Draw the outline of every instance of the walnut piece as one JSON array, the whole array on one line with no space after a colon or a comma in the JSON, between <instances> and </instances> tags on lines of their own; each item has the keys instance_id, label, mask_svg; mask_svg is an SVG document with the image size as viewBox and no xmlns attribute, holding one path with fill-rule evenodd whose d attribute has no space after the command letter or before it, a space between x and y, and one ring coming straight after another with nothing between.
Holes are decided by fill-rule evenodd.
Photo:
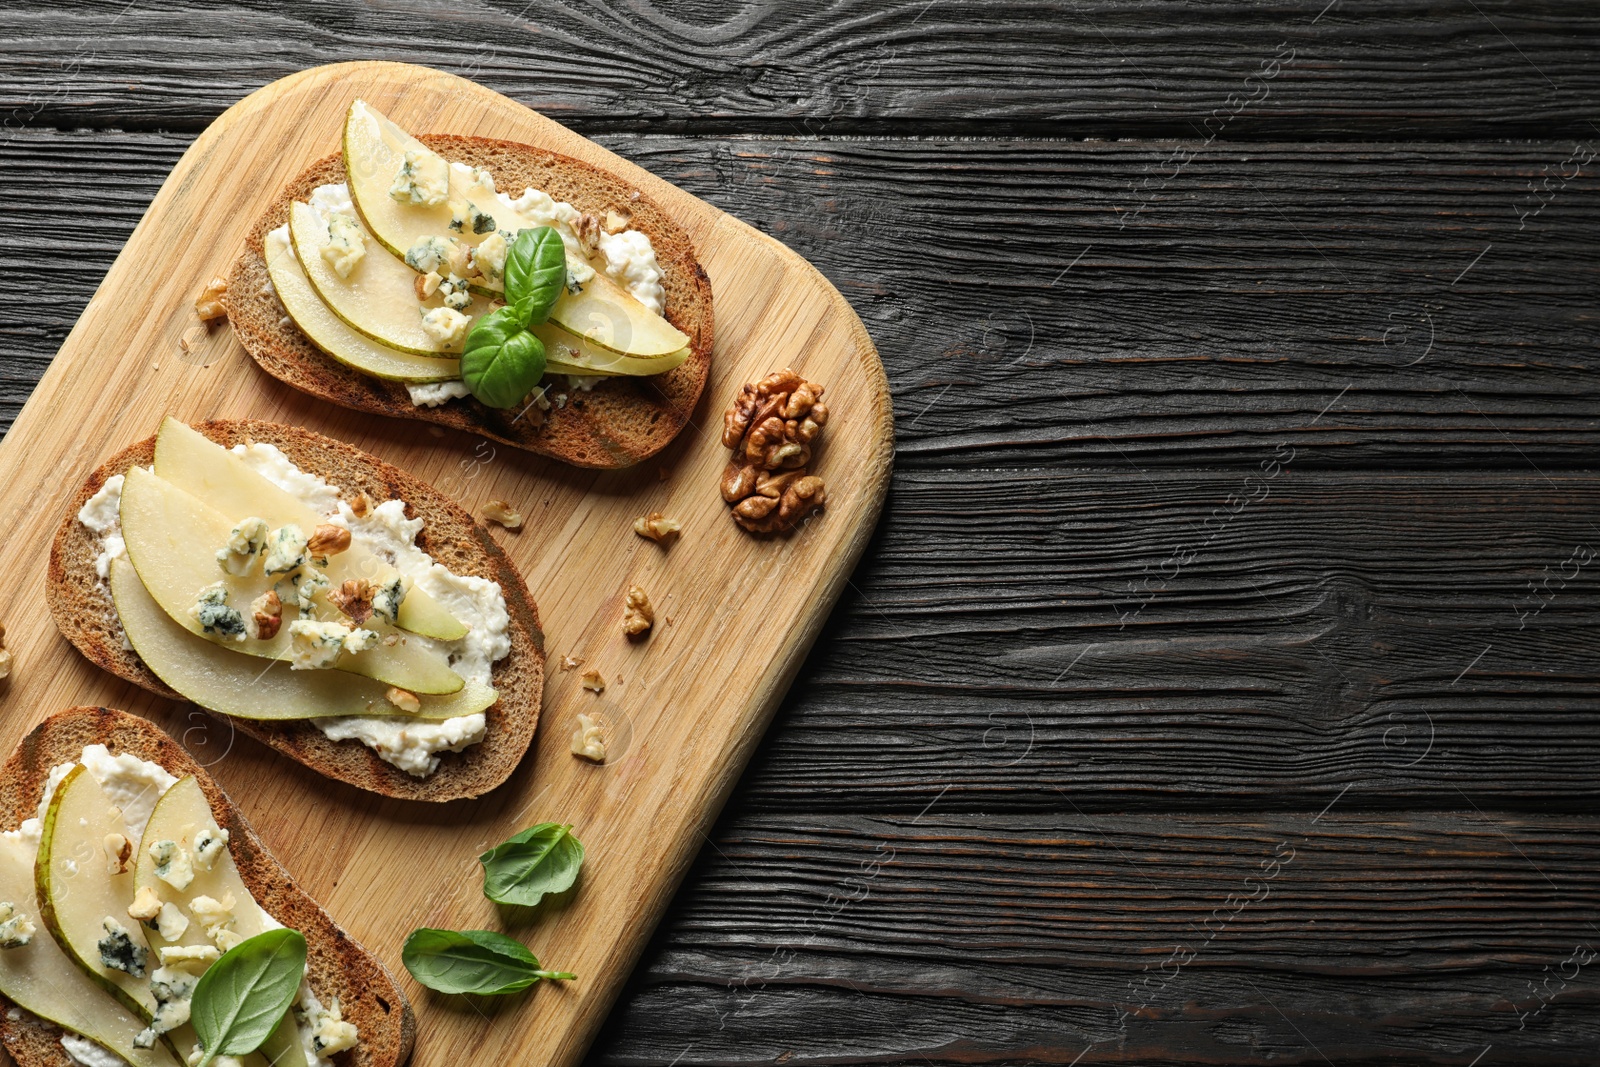
<instances>
[{"instance_id":1,"label":"walnut piece","mask_svg":"<svg viewBox=\"0 0 1600 1067\"><path fill-rule=\"evenodd\" d=\"M603 231L603 226L599 218L591 214L584 213L580 216L576 230L577 241L586 256L593 256L598 252L600 235Z\"/></svg>"},{"instance_id":2,"label":"walnut piece","mask_svg":"<svg viewBox=\"0 0 1600 1067\"><path fill-rule=\"evenodd\" d=\"M5 627L0 624L0 682L9 677L13 666L13 658L12 653L4 648Z\"/></svg>"},{"instance_id":3,"label":"walnut piece","mask_svg":"<svg viewBox=\"0 0 1600 1067\"><path fill-rule=\"evenodd\" d=\"M507 529L514 530L519 529L523 522L523 518L507 501L499 499L491 499L484 504L481 510L481 514L486 521L497 523Z\"/></svg>"},{"instance_id":4,"label":"walnut piece","mask_svg":"<svg viewBox=\"0 0 1600 1067\"><path fill-rule=\"evenodd\" d=\"M606 687L606 682L597 669L591 668L581 676L582 687L597 693L603 692Z\"/></svg>"},{"instance_id":5,"label":"walnut piece","mask_svg":"<svg viewBox=\"0 0 1600 1067\"><path fill-rule=\"evenodd\" d=\"M386 700L397 708L409 714L415 714L421 711L420 700L416 695L408 691L394 687L389 687L385 694Z\"/></svg>"},{"instance_id":6,"label":"walnut piece","mask_svg":"<svg viewBox=\"0 0 1600 1067\"><path fill-rule=\"evenodd\" d=\"M108 860L108 873L115 875L126 872L133 853L133 846L127 837L117 832L111 832L104 837L103 844Z\"/></svg>"},{"instance_id":7,"label":"walnut piece","mask_svg":"<svg viewBox=\"0 0 1600 1067\"><path fill-rule=\"evenodd\" d=\"M251 603L252 619L256 632L255 636L261 640L270 640L276 636L281 625L282 606L280 598L275 590L268 590Z\"/></svg>"},{"instance_id":8,"label":"walnut piece","mask_svg":"<svg viewBox=\"0 0 1600 1067\"><path fill-rule=\"evenodd\" d=\"M563 657L560 663L560 669L564 672L574 669L584 663L583 659L568 655Z\"/></svg>"},{"instance_id":9,"label":"walnut piece","mask_svg":"<svg viewBox=\"0 0 1600 1067\"><path fill-rule=\"evenodd\" d=\"M786 369L744 386L725 415L722 441L733 453L719 486L724 499L732 508L735 522L749 532L761 534L793 532L807 516L827 503L823 479L808 473L814 447L830 414L821 399L825 387L804 380L796 371Z\"/></svg>"},{"instance_id":10,"label":"walnut piece","mask_svg":"<svg viewBox=\"0 0 1600 1067\"><path fill-rule=\"evenodd\" d=\"M325 524L316 526L307 544L307 548L311 555L318 557L325 557L344 552L351 546L351 532L343 527L331 524Z\"/></svg>"},{"instance_id":11,"label":"walnut piece","mask_svg":"<svg viewBox=\"0 0 1600 1067\"><path fill-rule=\"evenodd\" d=\"M616 234L622 232L632 223L632 213L628 209L607 208L604 220L604 228L608 234Z\"/></svg>"},{"instance_id":12,"label":"walnut piece","mask_svg":"<svg viewBox=\"0 0 1600 1067\"><path fill-rule=\"evenodd\" d=\"M602 728L596 720L581 712L578 716L578 724L572 736L571 752L576 756L603 763L606 758L606 750Z\"/></svg>"},{"instance_id":13,"label":"walnut piece","mask_svg":"<svg viewBox=\"0 0 1600 1067\"><path fill-rule=\"evenodd\" d=\"M364 579L350 579L343 582L339 588L328 593L327 599L358 626L366 622L373 613L372 603L374 590L370 582Z\"/></svg>"},{"instance_id":14,"label":"walnut piece","mask_svg":"<svg viewBox=\"0 0 1600 1067\"><path fill-rule=\"evenodd\" d=\"M218 275L212 279L202 291L195 304L195 309L200 319L208 323L227 317L227 311L222 300L228 289L227 281Z\"/></svg>"},{"instance_id":15,"label":"walnut piece","mask_svg":"<svg viewBox=\"0 0 1600 1067\"><path fill-rule=\"evenodd\" d=\"M623 631L631 638L641 638L649 632L654 622L654 611L644 590L639 585L630 585L626 595L625 606L622 625Z\"/></svg>"},{"instance_id":16,"label":"walnut piece","mask_svg":"<svg viewBox=\"0 0 1600 1067\"><path fill-rule=\"evenodd\" d=\"M681 533L682 525L679 520L667 518L661 511L655 511L634 521L633 529L637 535L650 539L660 544L668 544Z\"/></svg>"},{"instance_id":17,"label":"walnut piece","mask_svg":"<svg viewBox=\"0 0 1600 1067\"><path fill-rule=\"evenodd\" d=\"M364 492L358 492L355 497L348 502L353 514L358 517L364 517L368 514L370 507L370 500Z\"/></svg>"}]
</instances>

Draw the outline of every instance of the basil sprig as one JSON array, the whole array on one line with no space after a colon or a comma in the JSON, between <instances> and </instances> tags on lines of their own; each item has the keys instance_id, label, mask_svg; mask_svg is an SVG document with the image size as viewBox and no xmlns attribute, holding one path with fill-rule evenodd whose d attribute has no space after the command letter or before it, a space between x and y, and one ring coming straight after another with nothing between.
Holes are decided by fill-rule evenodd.
<instances>
[{"instance_id":1,"label":"basil sprig","mask_svg":"<svg viewBox=\"0 0 1600 1067\"><path fill-rule=\"evenodd\" d=\"M504 273L504 280L508 303L518 305L522 312L524 325L538 324L546 321L554 304L566 287L566 250L560 234L553 227L542 226L519 231L508 252Z\"/></svg>"},{"instance_id":2,"label":"basil sprig","mask_svg":"<svg viewBox=\"0 0 1600 1067\"><path fill-rule=\"evenodd\" d=\"M486 897L500 903L533 906L538 904L546 894L559 893L571 888L577 878L584 859L583 845L572 835L570 825L544 823L525 830L480 856L484 871L484 892Z\"/></svg>"},{"instance_id":3,"label":"basil sprig","mask_svg":"<svg viewBox=\"0 0 1600 1067\"><path fill-rule=\"evenodd\" d=\"M205 1054L195 1067L208 1067L219 1056L243 1057L258 1050L277 1028L299 993L306 965L307 942L301 933L288 929L274 929L245 940L222 955L199 980L192 995L190 1019Z\"/></svg>"},{"instance_id":4,"label":"basil sprig","mask_svg":"<svg viewBox=\"0 0 1600 1067\"><path fill-rule=\"evenodd\" d=\"M407 969L419 983L438 992L454 994L503 995L525 990L542 979L569 980L577 978L575 974L542 969L538 960L522 943L496 932L480 930L455 931L424 928L412 933L403 947L402 960Z\"/></svg>"},{"instance_id":5,"label":"basil sprig","mask_svg":"<svg viewBox=\"0 0 1600 1067\"><path fill-rule=\"evenodd\" d=\"M565 246L558 232L550 226L519 230L508 251L504 275L507 305L479 319L468 333L461 362L462 378L472 395L489 407L510 408L520 404L541 380L546 364L544 343L527 328L545 322L566 284Z\"/></svg>"},{"instance_id":6,"label":"basil sprig","mask_svg":"<svg viewBox=\"0 0 1600 1067\"><path fill-rule=\"evenodd\" d=\"M546 361L544 345L540 339L527 331L515 305L509 305L488 314L475 323L467 338L461 361L462 378L474 396L486 405L496 408L516 407L538 383L543 374Z\"/></svg>"}]
</instances>

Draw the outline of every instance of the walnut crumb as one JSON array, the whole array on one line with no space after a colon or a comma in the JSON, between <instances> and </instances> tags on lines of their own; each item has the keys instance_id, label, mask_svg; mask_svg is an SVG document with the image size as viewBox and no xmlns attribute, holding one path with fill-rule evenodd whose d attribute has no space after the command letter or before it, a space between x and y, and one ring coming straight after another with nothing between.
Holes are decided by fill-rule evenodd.
<instances>
[{"instance_id":1,"label":"walnut crumb","mask_svg":"<svg viewBox=\"0 0 1600 1067\"><path fill-rule=\"evenodd\" d=\"M223 300L228 288L226 280L219 276L213 278L202 291L195 304L195 309L200 319L208 323L224 318L228 315Z\"/></svg>"},{"instance_id":2,"label":"walnut crumb","mask_svg":"<svg viewBox=\"0 0 1600 1067\"><path fill-rule=\"evenodd\" d=\"M421 711L420 700L416 695L408 691L394 687L389 687L385 694L386 700L395 707L409 714L415 714Z\"/></svg>"},{"instance_id":3,"label":"walnut crumb","mask_svg":"<svg viewBox=\"0 0 1600 1067\"><path fill-rule=\"evenodd\" d=\"M0 680L4 680L10 676L13 666L13 657L11 652L4 648L5 627L0 624Z\"/></svg>"},{"instance_id":4,"label":"walnut crumb","mask_svg":"<svg viewBox=\"0 0 1600 1067\"><path fill-rule=\"evenodd\" d=\"M133 846L127 837L117 832L111 832L104 837L103 844L108 860L108 873L115 875L125 873L132 858Z\"/></svg>"},{"instance_id":5,"label":"walnut crumb","mask_svg":"<svg viewBox=\"0 0 1600 1067\"><path fill-rule=\"evenodd\" d=\"M351 546L351 534L349 530L341 526L330 524L316 526L307 543L307 549L314 557L325 557L344 552Z\"/></svg>"},{"instance_id":6,"label":"walnut crumb","mask_svg":"<svg viewBox=\"0 0 1600 1067\"><path fill-rule=\"evenodd\" d=\"M281 600L275 590L268 590L251 603L252 617L256 632L255 636L260 640L272 640L277 634L281 625L282 606Z\"/></svg>"},{"instance_id":7,"label":"walnut crumb","mask_svg":"<svg viewBox=\"0 0 1600 1067\"><path fill-rule=\"evenodd\" d=\"M560 669L564 672L574 669L584 663L583 659L568 655L563 657L560 663Z\"/></svg>"},{"instance_id":8,"label":"walnut crumb","mask_svg":"<svg viewBox=\"0 0 1600 1067\"><path fill-rule=\"evenodd\" d=\"M668 544L681 534L682 525L679 520L668 518L660 511L655 511L634 521L633 528L636 534L662 544Z\"/></svg>"},{"instance_id":9,"label":"walnut crumb","mask_svg":"<svg viewBox=\"0 0 1600 1067\"><path fill-rule=\"evenodd\" d=\"M486 521L497 523L507 529L512 530L520 529L524 518L506 501L499 499L491 499L482 506L481 513Z\"/></svg>"},{"instance_id":10,"label":"walnut crumb","mask_svg":"<svg viewBox=\"0 0 1600 1067\"><path fill-rule=\"evenodd\" d=\"M606 682L598 670L591 668L581 676L582 687L597 693L603 692L606 687Z\"/></svg>"},{"instance_id":11,"label":"walnut crumb","mask_svg":"<svg viewBox=\"0 0 1600 1067\"><path fill-rule=\"evenodd\" d=\"M368 496L363 492L358 492L355 497L348 501L349 506L353 514L358 517L365 517L369 512L371 505Z\"/></svg>"},{"instance_id":12,"label":"walnut crumb","mask_svg":"<svg viewBox=\"0 0 1600 1067\"><path fill-rule=\"evenodd\" d=\"M644 590L639 585L631 585L627 591L622 626L625 633L631 638L641 638L649 632L654 622L654 611Z\"/></svg>"},{"instance_id":13,"label":"walnut crumb","mask_svg":"<svg viewBox=\"0 0 1600 1067\"><path fill-rule=\"evenodd\" d=\"M578 717L578 724L573 734L571 749L573 755L602 763L606 760L606 750L603 732L599 723L588 715L580 713Z\"/></svg>"},{"instance_id":14,"label":"walnut crumb","mask_svg":"<svg viewBox=\"0 0 1600 1067\"><path fill-rule=\"evenodd\" d=\"M604 227L607 233L614 235L627 229L632 220L632 213L628 209L607 208L604 220Z\"/></svg>"},{"instance_id":15,"label":"walnut crumb","mask_svg":"<svg viewBox=\"0 0 1600 1067\"><path fill-rule=\"evenodd\" d=\"M370 582L364 579L350 579L343 582L339 588L328 593L327 599L358 626L366 622L371 616L373 612L372 600L374 591Z\"/></svg>"}]
</instances>

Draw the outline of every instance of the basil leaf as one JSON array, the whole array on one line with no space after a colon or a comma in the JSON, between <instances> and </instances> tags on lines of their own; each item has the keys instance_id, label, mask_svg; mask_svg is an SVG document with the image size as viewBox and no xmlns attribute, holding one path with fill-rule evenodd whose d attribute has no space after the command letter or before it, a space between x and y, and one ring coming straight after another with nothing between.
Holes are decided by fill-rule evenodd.
<instances>
[{"instance_id":1,"label":"basil leaf","mask_svg":"<svg viewBox=\"0 0 1600 1067\"><path fill-rule=\"evenodd\" d=\"M504 273L504 283L508 304L517 305L522 309L524 325L543 323L548 317L551 309L566 287L567 277L565 245L558 231L549 225L519 230L508 251Z\"/></svg>"},{"instance_id":2,"label":"basil leaf","mask_svg":"<svg viewBox=\"0 0 1600 1067\"><path fill-rule=\"evenodd\" d=\"M494 311L478 320L469 332L461 360L462 377L470 392L483 403L494 408L512 408L522 402L542 378L546 361L543 341L524 329L517 306L511 305Z\"/></svg>"},{"instance_id":3,"label":"basil leaf","mask_svg":"<svg viewBox=\"0 0 1600 1067\"><path fill-rule=\"evenodd\" d=\"M402 959L407 969L419 983L438 992L500 995L523 991L542 979L567 980L576 978L574 974L541 969L539 962L523 944L502 934L480 930L454 931L423 928L413 932L403 946Z\"/></svg>"},{"instance_id":4,"label":"basil leaf","mask_svg":"<svg viewBox=\"0 0 1600 1067\"><path fill-rule=\"evenodd\" d=\"M525 830L480 856L484 871L484 893L490 899L501 903L536 906L545 894L564 892L576 882L584 857L583 845L571 834L571 825L544 823Z\"/></svg>"},{"instance_id":5,"label":"basil leaf","mask_svg":"<svg viewBox=\"0 0 1600 1067\"><path fill-rule=\"evenodd\" d=\"M306 965L307 941L298 931L277 928L247 939L222 955L199 979L191 1000L191 1022L205 1051L197 1067L206 1067L219 1056L241 1057L256 1051L275 1031L299 993Z\"/></svg>"}]
</instances>

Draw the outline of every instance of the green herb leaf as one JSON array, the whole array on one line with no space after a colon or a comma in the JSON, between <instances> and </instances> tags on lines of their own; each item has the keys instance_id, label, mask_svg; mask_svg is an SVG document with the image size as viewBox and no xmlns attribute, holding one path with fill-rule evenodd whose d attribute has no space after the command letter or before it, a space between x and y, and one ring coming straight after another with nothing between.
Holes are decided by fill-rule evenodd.
<instances>
[{"instance_id":1,"label":"green herb leaf","mask_svg":"<svg viewBox=\"0 0 1600 1067\"><path fill-rule=\"evenodd\" d=\"M577 879L584 857L583 845L571 834L571 825L544 823L525 830L480 856L484 871L484 893L489 899L502 903L534 906L547 894L563 892L571 887Z\"/></svg>"},{"instance_id":2,"label":"green herb leaf","mask_svg":"<svg viewBox=\"0 0 1600 1067\"><path fill-rule=\"evenodd\" d=\"M513 305L496 310L478 320L469 331L461 361L462 378L471 393L487 406L503 409L515 407L525 399L542 378L546 362L544 345L539 338L526 331L517 306Z\"/></svg>"},{"instance_id":3,"label":"green herb leaf","mask_svg":"<svg viewBox=\"0 0 1600 1067\"><path fill-rule=\"evenodd\" d=\"M541 969L540 963L523 944L502 934L481 930L451 931L423 928L412 933L403 947L402 960L407 969L419 983L438 992L500 995L523 991L542 979L567 980L577 978L574 974Z\"/></svg>"},{"instance_id":4,"label":"green herb leaf","mask_svg":"<svg viewBox=\"0 0 1600 1067\"><path fill-rule=\"evenodd\" d=\"M518 231L508 251L504 273L506 296L509 304L518 306L525 326L545 322L554 304L566 287L567 277L565 245L559 233L553 227L541 226Z\"/></svg>"},{"instance_id":5,"label":"green herb leaf","mask_svg":"<svg viewBox=\"0 0 1600 1067\"><path fill-rule=\"evenodd\" d=\"M191 1002L191 1022L205 1051L197 1067L206 1067L219 1056L241 1057L256 1051L275 1031L299 993L305 970L308 943L298 931L277 928L247 939L222 955L198 981Z\"/></svg>"}]
</instances>

